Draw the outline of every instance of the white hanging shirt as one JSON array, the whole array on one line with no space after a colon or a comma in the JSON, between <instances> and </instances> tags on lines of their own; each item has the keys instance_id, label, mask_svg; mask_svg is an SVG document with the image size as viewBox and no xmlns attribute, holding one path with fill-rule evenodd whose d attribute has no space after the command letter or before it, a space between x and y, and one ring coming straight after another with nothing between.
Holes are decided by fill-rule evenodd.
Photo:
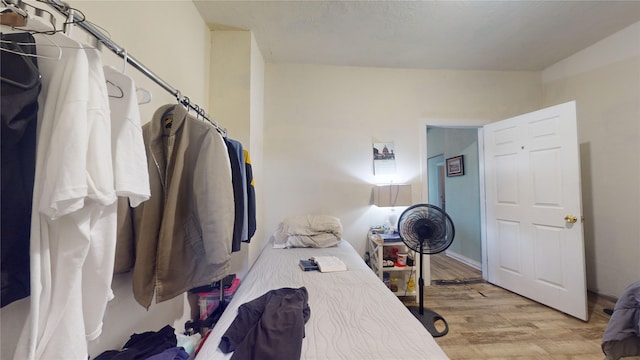
<instances>
[{"instance_id":1,"label":"white hanging shirt","mask_svg":"<svg viewBox=\"0 0 640 360\"><path fill-rule=\"evenodd\" d=\"M89 101L87 111L88 132L89 140L87 148L87 169L88 197L94 203L104 206L111 205L117 200L114 182L114 173L112 153L111 128L111 120L108 95L102 61L98 50L87 47L85 51L89 66Z\"/></svg>"},{"instance_id":2,"label":"white hanging shirt","mask_svg":"<svg viewBox=\"0 0 640 360\"><path fill-rule=\"evenodd\" d=\"M82 268L82 314L84 321L87 341L95 340L102 332L103 319L108 301L114 298L111 288L113 274L116 240L116 212L117 207L114 183L114 172L112 156L111 123L108 96L103 66L98 49L85 49L89 64L89 101L87 119L90 126L87 165L89 192L86 206L90 212L90 240L88 252Z\"/></svg>"},{"instance_id":3,"label":"white hanging shirt","mask_svg":"<svg viewBox=\"0 0 640 360\"><path fill-rule=\"evenodd\" d=\"M14 358L19 360L63 358L68 359L87 358L87 347L84 338L81 292L81 269L88 250L90 229L88 212L83 208L88 195L87 176L87 158L88 136L87 117L88 91L88 60L80 44L64 35L58 33L50 37L60 48L54 46L40 35L36 37L38 54L52 58L39 58L38 63L42 79L42 89L39 100L41 108L38 115L36 167L30 244L31 248L31 285L30 312L17 345ZM30 19L30 26L38 20Z\"/></svg>"},{"instance_id":4,"label":"white hanging shirt","mask_svg":"<svg viewBox=\"0 0 640 360\"><path fill-rule=\"evenodd\" d=\"M114 164L115 186L118 196L128 197L131 206L135 207L150 198L150 189L146 155L139 109L137 101L135 84L131 78L110 66L104 66L104 73L107 80L119 88L122 92L122 97L109 97L109 101L111 112L112 140L112 151Z\"/></svg>"},{"instance_id":5,"label":"white hanging shirt","mask_svg":"<svg viewBox=\"0 0 640 360\"><path fill-rule=\"evenodd\" d=\"M127 196L132 206L136 206L150 197L149 181L146 156L142 134L139 111L135 97L135 87L131 79L109 67L103 67L97 50L87 50L92 77L91 82L92 98L95 102L93 118L103 120L110 108L110 119L106 119L111 128L103 131L101 136L94 142L100 144L97 150L109 153L109 157L95 160L111 164L112 174L104 174L104 178L110 178L118 196ZM105 207L93 211L91 225L91 244L83 269L83 307L87 341L95 340L101 333L107 302L114 298L111 289L114 267L117 236L117 203L112 202ZM106 79L122 89L122 98L107 97Z\"/></svg>"}]
</instances>

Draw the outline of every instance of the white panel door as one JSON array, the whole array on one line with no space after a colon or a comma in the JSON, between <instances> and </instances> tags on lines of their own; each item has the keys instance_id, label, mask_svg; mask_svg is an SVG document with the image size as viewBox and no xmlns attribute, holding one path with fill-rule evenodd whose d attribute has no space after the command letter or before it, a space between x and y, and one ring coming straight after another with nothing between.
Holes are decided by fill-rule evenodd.
<instances>
[{"instance_id":1,"label":"white panel door","mask_svg":"<svg viewBox=\"0 0 640 360\"><path fill-rule=\"evenodd\" d=\"M577 138L575 102L569 102L484 126L487 251L488 281L492 283L583 320L588 319L582 216L579 153Z\"/></svg>"}]
</instances>

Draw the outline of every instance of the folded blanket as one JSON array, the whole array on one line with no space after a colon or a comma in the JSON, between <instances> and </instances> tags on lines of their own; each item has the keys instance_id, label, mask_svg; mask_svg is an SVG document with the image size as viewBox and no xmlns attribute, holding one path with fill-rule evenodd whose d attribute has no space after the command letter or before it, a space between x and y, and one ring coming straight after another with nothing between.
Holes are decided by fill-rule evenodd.
<instances>
[{"instance_id":1,"label":"folded blanket","mask_svg":"<svg viewBox=\"0 0 640 360\"><path fill-rule=\"evenodd\" d=\"M342 224L339 219L333 216L321 215L308 215L304 216L290 216L284 219L274 234L274 242L273 247L278 248L303 247L328 247L337 245L341 241L343 230Z\"/></svg>"},{"instance_id":2,"label":"folded blanket","mask_svg":"<svg viewBox=\"0 0 640 360\"><path fill-rule=\"evenodd\" d=\"M628 286L617 301L612 315L605 330L602 340L602 348L608 360L613 360L628 356L636 356L640 355L640 280Z\"/></svg>"}]
</instances>

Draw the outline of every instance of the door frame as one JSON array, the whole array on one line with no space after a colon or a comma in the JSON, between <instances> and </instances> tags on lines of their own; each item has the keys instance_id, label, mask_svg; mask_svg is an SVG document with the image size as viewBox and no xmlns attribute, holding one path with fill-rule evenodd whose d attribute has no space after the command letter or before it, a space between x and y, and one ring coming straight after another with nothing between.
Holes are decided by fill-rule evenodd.
<instances>
[{"instance_id":1,"label":"door frame","mask_svg":"<svg viewBox=\"0 0 640 360\"><path fill-rule=\"evenodd\" d=\"M419 121L420 151L420 172L421 194L421 201L425 203L429 203L428 178L428 161L429 155L427 152L427 127L433 127L456 128L465 129L474 128L478 130L478 146L480 205L480 225L482 268L482 279L487 280L488 278L486 232L486 212L485 205L486 199L485 192L484 169L484 139L483 126L493 121L485 119L456 119L434 118L426 118ZM429 257L425 257L425 263L423 275L426 285L431 283L430 261Z\"/></svg>"},{"instance_id":2,"label":"door frame","mask_svg":"<svg viewBox=\"0 0 640 360\"><path fill-rule=\"evenodd\" d=\"M431 176L427 177L428 188L437 190L437 194L441 199L444 195L444 181L442 178L443 174L439 174L444 171L444 165L445 163L443 154L439 154L434 156L428 156L427 159L428 168L428 172L435 169L438 172L436 181L433 184ZM442 206L442 200L437 203L428 202L434 205L441 207L446 213L446 208ZM429 197L431 197L431 191L429 191Z\"/></svg>"}]
</instances>

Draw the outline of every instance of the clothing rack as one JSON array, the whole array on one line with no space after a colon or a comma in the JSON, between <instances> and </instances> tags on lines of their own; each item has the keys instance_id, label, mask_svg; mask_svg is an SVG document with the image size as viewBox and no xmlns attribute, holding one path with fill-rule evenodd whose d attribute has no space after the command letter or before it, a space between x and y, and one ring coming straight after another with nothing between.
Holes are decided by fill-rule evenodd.
<instances>
[{"instance_id":1,"label":"clothing rack","mask_svg":"<svg viewBox=\"0 0 640 360\"><path fill-rule=\"evenodd\" d=\"M65 26L65 33L70 36L71 26L76 25L80 27L97 39L99 43L105 46L118 56L122 58L128 63L175 97L177 101L188 109L194 110L197 115L210 122L223 136L227 136L227 130L219 125L217 122L211 119L203 108L191 102L189 98L173 87L132 56L122 47L113 41L101 31L82 17L78 16L70 6L64 2L59 0L36 0L48 4L67 19Z\"/></svg>"},{"instance_id":2,"label":"clothing rack","mask_svg":"<svg viewBox=\"0 0 640 360\"><path fill-rule=\"evenodd\" d=\"M227 136L227 130L211 119L206 113L205 109L191 102L187 96L183 96L180 91L173 87L132 56L122 47L117 44L93 25L77 15L72 8L65 3L59 0L37 0L46 3L50 5L67 19L65 33L70 34L71 30L68 26L77 25L82 28L97 39L99 43L103 44L113 52L171 94L176 97L177 101L186 107L195 111L197 115L210 122L223 136ZM222 311L225 304L223 281L219 279L218 284L220 288L220 305Z\"/></svg>"}]
</instances>

